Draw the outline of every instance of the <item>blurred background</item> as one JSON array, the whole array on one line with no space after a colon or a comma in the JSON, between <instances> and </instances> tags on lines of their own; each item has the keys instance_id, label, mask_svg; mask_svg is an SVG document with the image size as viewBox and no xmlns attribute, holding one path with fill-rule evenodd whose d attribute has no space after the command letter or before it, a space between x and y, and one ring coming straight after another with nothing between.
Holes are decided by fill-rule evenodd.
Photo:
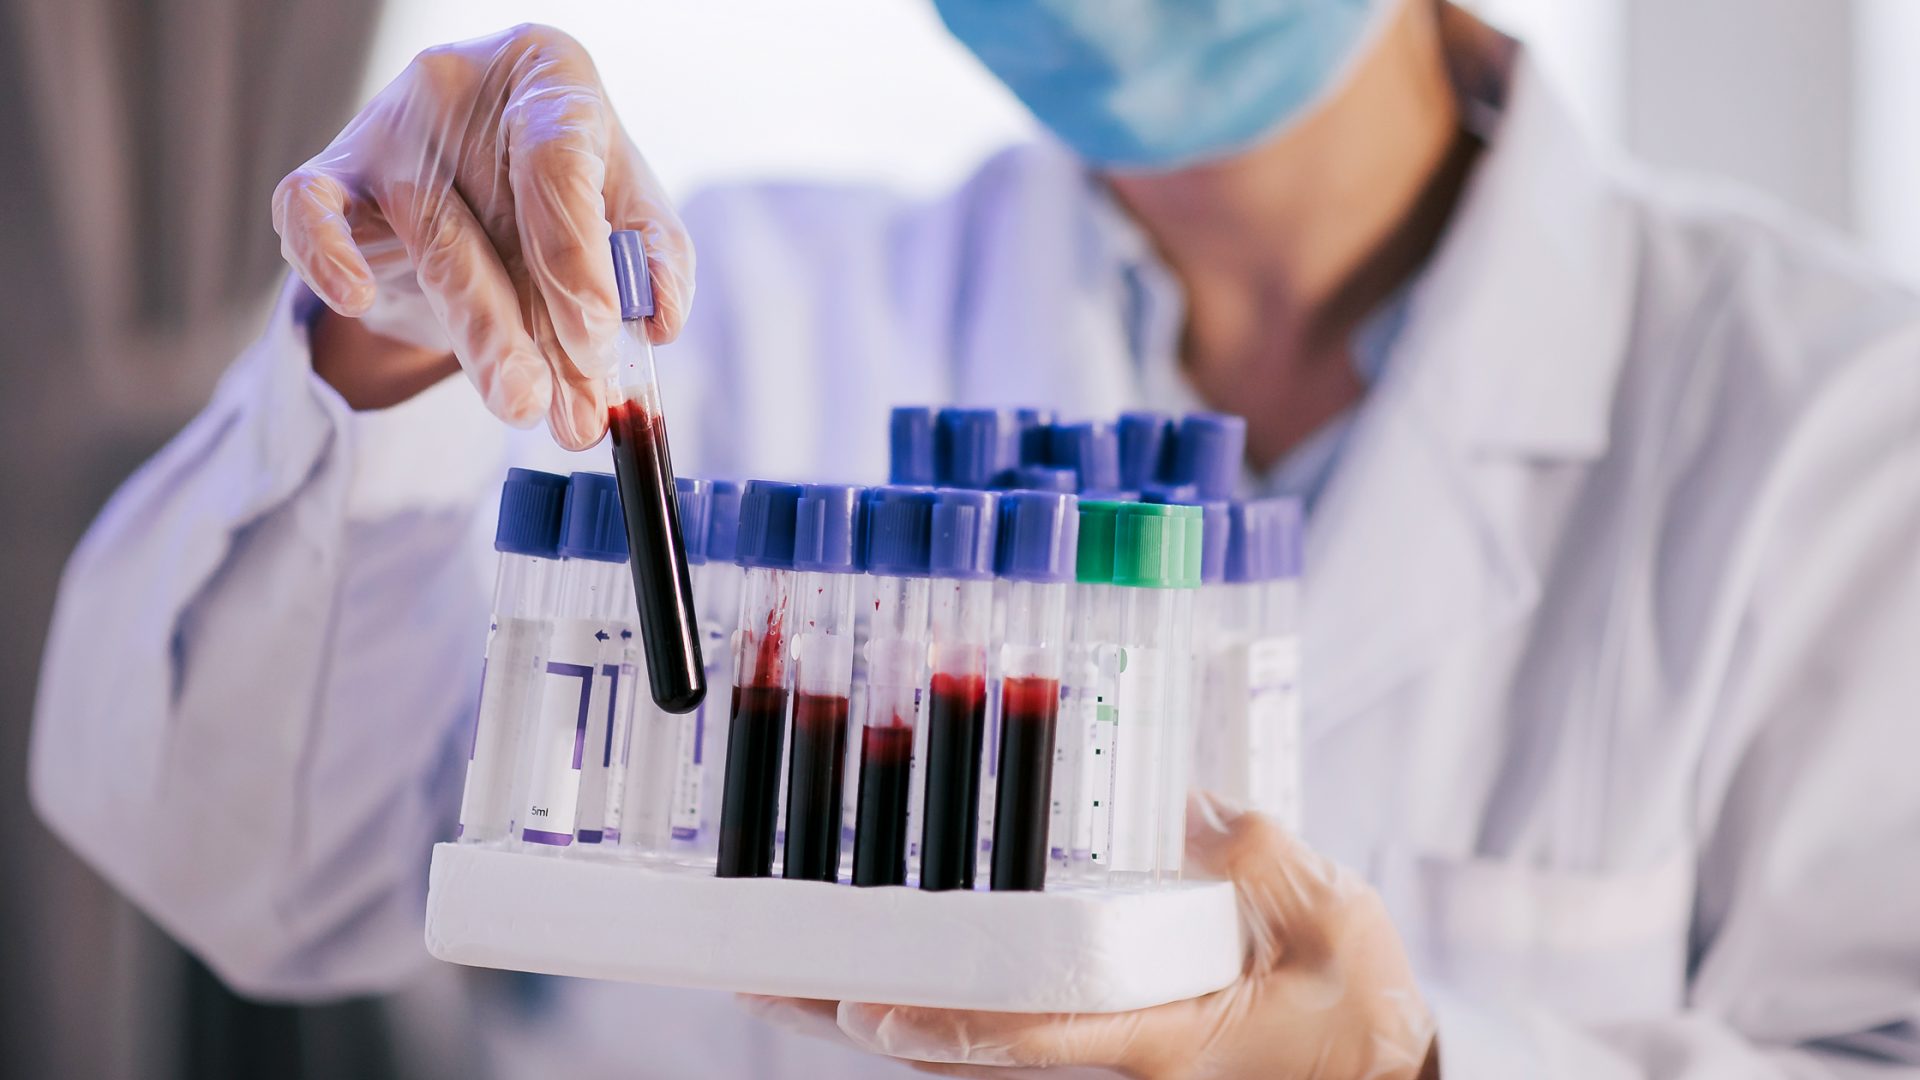
<instances>
[{"instance_id":1,"label":"blurred background","mask_svg":"<svg viewBox=\"0 0 1920 1080\"><path fill-rule=\"evenodd\" d=\"M0 524L0 821L0 923L11 930L0 971L0 1073L41 1077L353 1077L470 1075L473 1062L456 970L438 966L402 995L296 1009L237 1000L60 847L30 814L24 787L26 748L41 641L66 555L113 488L202 405L221 370L258 329L281 270L266 207L277 178L312 153L420 48L538 18L573 32L594 55L630 131L668 185L683 194L710 182L774 176L881 183L928 196L955 183L992 149L1032 135L1032 122L943 31L927 0L732 0L714 5L652 0L576 0L538 5L500 0L286 0L6 0L0 14ZM1592 133L1652 163L1750 184L1842 230L1912 282L1920 272L1920 0L1482 0L1469 6L1530 42Z\"/></svg>"}]
</instances>

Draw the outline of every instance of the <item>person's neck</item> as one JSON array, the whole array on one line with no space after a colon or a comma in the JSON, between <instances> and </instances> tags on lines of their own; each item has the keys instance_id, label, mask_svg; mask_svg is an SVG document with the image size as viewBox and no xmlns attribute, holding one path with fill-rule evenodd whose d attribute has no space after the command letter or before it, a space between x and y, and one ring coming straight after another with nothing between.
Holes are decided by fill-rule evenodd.
<instances>
[{"instance_id":1,"label":"person's neck","mask_svg":"<svg viewBox=\"0 0 1920 1080\"><path fill-rule=\"evenodd\" d=\"M1228 160L1163 174L1116 174L1105 178L1121 202L1143 227L1184 287L1188 307L1180 360L1203 402L1247 417L1249 460L1264 469L1360 399L1367 388L1352 365L1348 342L1363 320L1416 271L1435 244L1464 181L1478 144L1463 132L1445 57L1435 0L1405 0L1338 93L1274 140Z\"/></svg>"}]
</instances>

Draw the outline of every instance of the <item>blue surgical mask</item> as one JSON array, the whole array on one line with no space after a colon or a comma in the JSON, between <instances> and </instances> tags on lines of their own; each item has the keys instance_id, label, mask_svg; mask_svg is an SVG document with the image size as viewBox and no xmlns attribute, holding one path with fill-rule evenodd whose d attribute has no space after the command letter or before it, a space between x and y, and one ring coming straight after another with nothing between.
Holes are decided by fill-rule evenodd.
<instances>
[{"instance_id":1,"label":"blue surgical mask","mask_svg":"<svg viewBox=\"0 0 1920 1080\"><path fill-rule=\"evenodd\" d=\"M1047 127L1092 164L1116 168L1162 170L1229 156L1264 140L1304 113L1343 71L1388 0L934 0L948 27Z\"/></svg>"}]
</instances>

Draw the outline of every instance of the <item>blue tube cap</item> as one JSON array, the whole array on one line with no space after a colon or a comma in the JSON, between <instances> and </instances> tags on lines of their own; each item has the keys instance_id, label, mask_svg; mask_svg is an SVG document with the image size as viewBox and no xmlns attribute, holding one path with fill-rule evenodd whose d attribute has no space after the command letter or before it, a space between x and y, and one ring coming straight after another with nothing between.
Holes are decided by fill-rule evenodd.
<instances>
[{"instance_id":1,"label":"blue tube cap","mask_svg":"<svg viewBox=\"0 0 1920 1080\"><path fill-rule=\"evenodd\" d=\"M935 494L930 488L888 486L870 489L867 496L867 513L863 529L863 562L867 572L876 575L904 577L926 577L929 571L932 516Z\"/></svg>"},{"instance_id":2,"label":"blue tube cap","mask_svg":"<svg viewBox=\"0 0 1920 1080\"><path fill-rule=\"evenodd\" d=\"M1058 421L1054 410L1035 408L1021 408L1015 410L1015 419L1018 430L1018 466L1042 466L1048 464L1050 427Z\"/></svg>"},{"instance_id":3,"label":"blue tube cap","mask_svg":"<svg viewBox=\"0 0 1920 1080\"><path fill-rule=\"evenodd\" d=\"M1075 578L1077 554L1079 513L1077 497L1067 492L1015 491L1000 497L995 571L1001 576L1013 580L1049 583L1070 582Z\"/></svg>"},{"instance_id":4,"label":"blue tube cap","mask_svg":"<svg viewBox=\"0 0 1920 1080\"><path fill-rule=\"evenodd\" d=\"M1050 456L1054 466L1075 468L1082 492L1114 490L1119 487L1119 449L1114 425L1098 421L1053 426L1050 437Z\"/></svg>"},{"instance_id":5,"label":"blue tube cap","mask_svg":"<svg viewBox=\"0 0 1920 1080\"><path fill-rule=\"evenodd\" d=\"M1303 561L1304 531L1300 501L1292 498L1271 498L1231 504L1229 511L1228 543L1224 556L1223 579L1232 583L1258 582L1300 576Z\"/></svg>"},{"instance_id":6,"label":"blue tube cap","mask_svg":"<svg viewBox=\"0 0 1920 1080\"><path fill-rule=\"evenodd\" d=\"M1168 504L1196 504L1199 500L1198 490L1194 484L1149 483L1140 490L1141 501L1149 503Z\"/></svg>"},{"instance_id":7,"label":"blue tube cap","mask_svg":"<svg viewBox=\"0 0 1920 1080\"><path fill-rule=\"evenodd\" d=\"M1196 413L1187 415L1180 423L1175 445L1175 464L1171 479L1177 483L1192 483L1201 499L1232 499L1243 467L1247 437L1246 422L1242 417L1218 413Z\"/></svg>"},{"instance_id":8,"label":"blue tube cap","mask_svg":"<svg viewBox=\"0 0 1920 1080\"><path fill-rule=\"evenodd\" d=\"M496 551L551 559L556 558L564 522L564 509L569 482L566 477L531 469L511 468L502 487L494 546Z\"/></svg>"},{"instance_id":9,"label":"blue tube cap","mask_svg":"<svg viewBox=\"0 0 1920 1080\"><path fill-rule=\"evenodd\" d=\"M610 236L616 288L618 295L621 320L627 321L645 318L656 312L643 238L640 230L616 230Z\"/></svg>"},{"instance_id":10,"label":"blue tube cap","mask_svg":"<svg viewBox=\"0 0 1920 1080\"><path fill-rule=\"evenodd\" d=\"M932 408L904 406L891 410L889 425L889 484L930 485L935 481L934 450L935 413Z\"/></svg>"},{"instance_id":11,"label":"blue tube cap","mask_svg":"<svg viewBox=\"0 0 1920 1080\"><path fill-rule=\"evenodd\" d=\"M794 563L797 508L803 488L799 484L753 479L746 484L741 496L736 550L738 562L742 565L778 569L791 569Z\"/></svg>"},{"instance_id":12,"label":"blue tube cap","mask_svg":"<svg viewBox=\"0 0 1920 1080\"><path fill-rule=\"evenodd\" d=\"M1151 483L1164 480L1172 466L1170 450L1174 447L1172 418L1168 414L1156 411L1136 410L1121 413L1116 424L1119 447L1119 487L1142 491Z\"/></svg>"},{"instance_id":13,"label":"blue tube cap","mask_svg":"<svg viewBox=\"0 0 1920 1080\"><path fill-rule=\"evenodd\" d=\"M943 486L958 488L985 489L1019 463L1019 427L1011 410L945 408L936 415L934 450L935 482Z\"/></svg>"},{"instance_id":14,"label":"blue tube cap","mask_svg":"<svg viewBox=\"0 0 1920 1080\"><path fill-rule=\"evenodd\" d=\"M1002 478L1002 487L1017 490L1075 493L1079 486L1077 473L1074 469L1039 465L1021 466Z\"/></svg>"},{"instance_id":15,"label":"blue tube cap","mask_svg":"<svg viewBox=\"0 0 1920 1080\"><path fill-rule=\"evenodd\" d=\"M709 480L709 515L704 536L704 550L707 560L730 563L737 558L737 539L742 486L733 480Z\"/></svg>"},{"instance_id":16,"label":"blue tube cap","mask_svg":"<svg viewBox=\"0 0 1920 1080\"><path fill-rule=\"evenodd\" d=\"M858 485L806 484L797 504L793 565L796 570L841 573L851 573L860 569L859 542L866 489Z\"/></svg>"},{"instance_id":17,"label":"blue tube cap","mask_svg":"<svg viewBox=\"0 0 1920 1080\"><path fill-rule=\"evenodd\" d=\"M690 477L676 477L675 484L681 534L685 541L687 557L690 564L701 564L707 561L706 542L711 514L712 482Z\"/></svg>"},{"instance_id":18,"label":"blue tube cap","mask_svg":"<svg viewBox=\"0 0 1920 1080\"><path fill-rule=\"evenodd\" d=\"M992 492L975 490L943 489L935 492L931 516L929 575L937 578L988 579L994 577L994 555L996 543L996 511L998 496Z\"/></svg>"},{"instance_id":19,"label":"blue tube cap","mask_svg":"<svg viewBox=\"0 0 1920 1080\"><path fill-rule=\"evenodd\" d=\"M576 472L569 477L564 520L558 551L564 557L606 562L625 562L628 558L628 545L616 481L614 475L598 472Z\"/></svg>"}]
</instances>

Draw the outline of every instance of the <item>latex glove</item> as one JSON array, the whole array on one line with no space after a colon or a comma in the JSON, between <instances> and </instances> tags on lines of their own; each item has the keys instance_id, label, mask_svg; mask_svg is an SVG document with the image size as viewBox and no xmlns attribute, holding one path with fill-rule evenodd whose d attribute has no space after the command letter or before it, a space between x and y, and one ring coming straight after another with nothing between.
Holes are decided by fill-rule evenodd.
<instances>
[{"instance_id":1,"label":"latex glove","mask_svg":"<svg viewBox=\"0 0 1920 1080\"><path fill-rule=\"evenodd\" d=\"M1407 1078L1438 1075L1432 1019L1418 991L1395 930L1377 894L1360 878L1316 853L1269 819L1201 795L1189 806L1187 867L1233 881L1250 950L1241 978L1223 990L1194 999L1116 1015L998 1013L756 997L745 1000L751 1012L808 1034L832 1030L865 1050L924 1063L924 1071L953 1075L1008 1076L1007 1069L1094 1066L1144 1078Z\"/></svg>"},{"instance_id":2,"label":"latex glove","mask_svg":"<svg viewBox=\"0 0 1920 1080\"><path fill-rule=\"evenodd\" d=\"M607 237L614 228L639 228L645 235L656 305L648 333L656 344L676 337L692 299L694 258L691 242L659 183L621 127L586 51L570 36L547 27L521 26L498 35L429 49L375 97L326 149L281 181L273 197L273 217L285 257L317 295L341 316L362 318L377 334L452 352L493 413L516 426L531 426L545 412L557 441L576 450L596 443L606 428L602 381L614 365L613 344L619 322Z\"/></svg>"}]
</instances>

